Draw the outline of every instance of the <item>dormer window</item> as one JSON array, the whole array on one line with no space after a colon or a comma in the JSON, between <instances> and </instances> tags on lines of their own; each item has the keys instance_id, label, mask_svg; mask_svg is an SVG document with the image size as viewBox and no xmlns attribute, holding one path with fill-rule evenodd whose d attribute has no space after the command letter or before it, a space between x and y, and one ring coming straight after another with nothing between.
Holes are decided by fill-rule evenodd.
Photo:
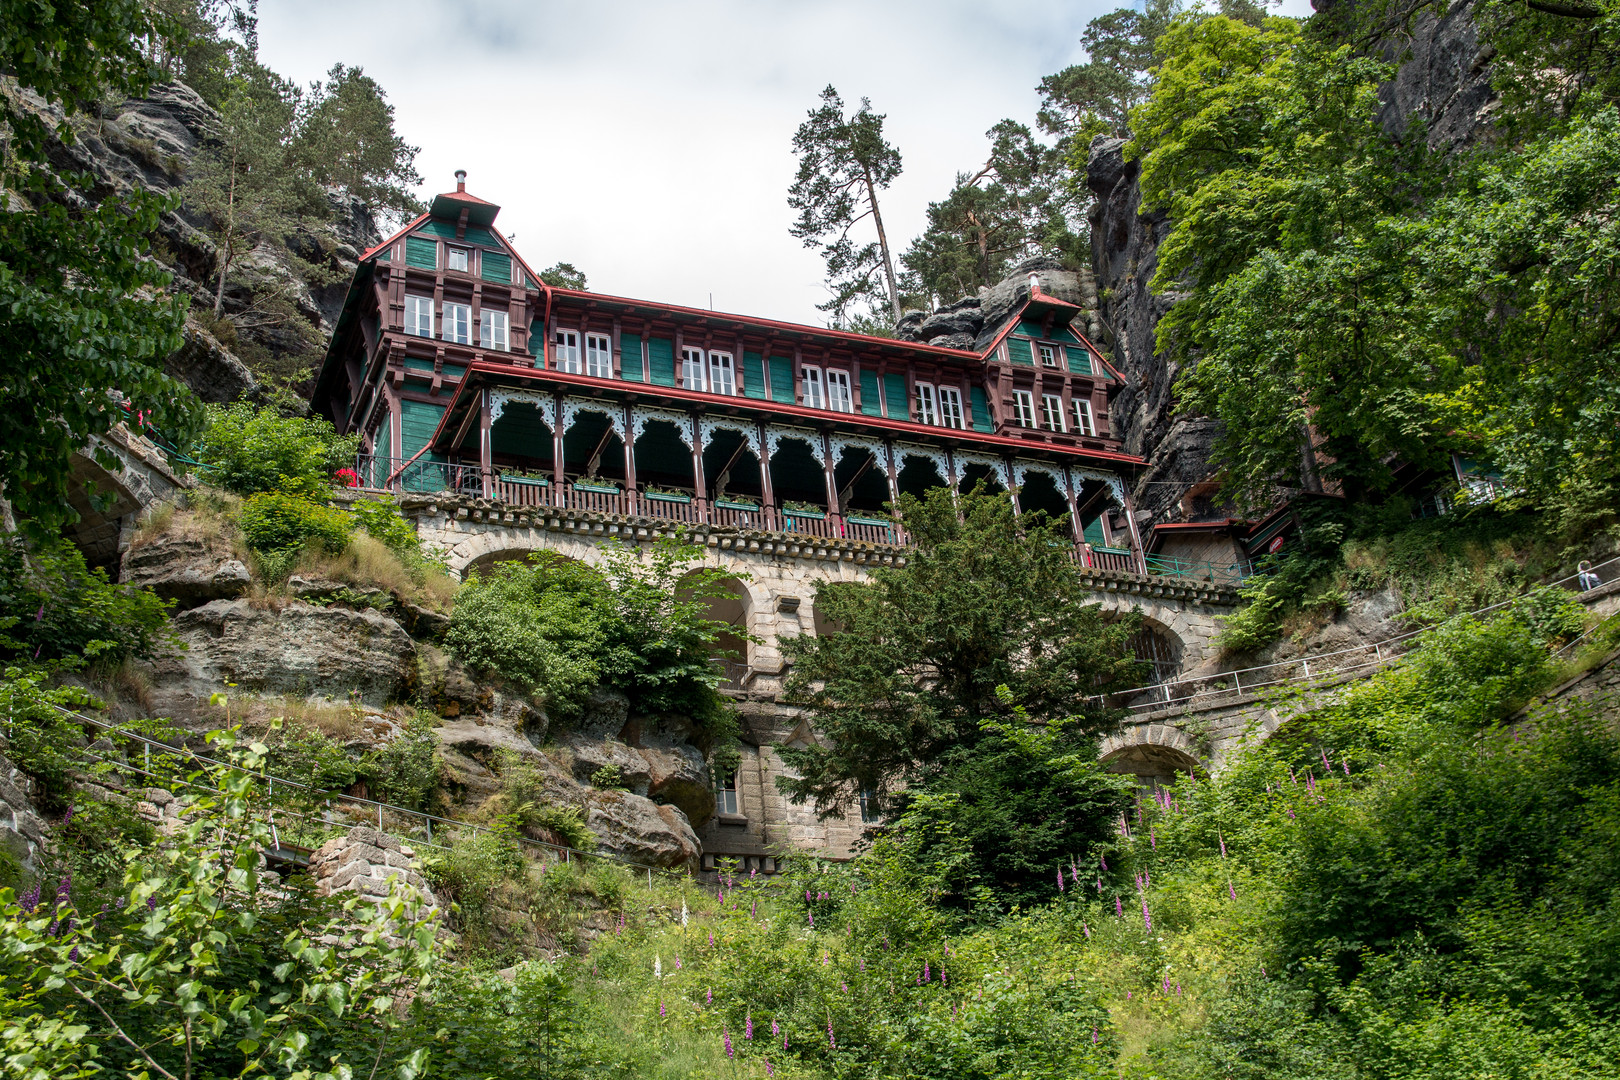
<instances>
[{"instance_id":1,"label":"dormer window","mask_svg":"<svg viewBox=\"0 0 1620 1080\"><path fill-rule=\"evenodd\" d=\"M447 247L447 269L452 271L469 272L469 250Z\"/></svg>"},{"instance_id":2,"label":"dormer window","mask_svg":"<svg viewBox=\"0 0 1620 1080\"><path fill-rule=\"evenodd\" d=\"M1037 346L1042 366L1048 368L1055 368L1059 367L1057 349L1054 345L1041 344Z\"/></svg>"}]
</instances>

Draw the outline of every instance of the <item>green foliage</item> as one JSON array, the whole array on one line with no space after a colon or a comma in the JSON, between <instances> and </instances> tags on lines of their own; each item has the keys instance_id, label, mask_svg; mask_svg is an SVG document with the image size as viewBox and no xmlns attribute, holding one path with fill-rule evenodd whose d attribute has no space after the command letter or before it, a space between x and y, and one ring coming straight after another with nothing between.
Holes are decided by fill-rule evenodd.
<instances>
[{"instance_id":1,"label":"green foliage","mask_svg":"<svg viewBox=\"0 0 1620 1080\"><path fill-rule=\"evenodd\" d=\"M1612 495L1620 481L1615 439L1617 259L1614 231L1591 224L1612 219L1620 167L1620 115L1588 91L1613 79L1586 23L1543 39L1525 30L1548 17L1492 4L1480 38L1512 90L1493 122L1524 132L1524 140L1483 140L1454 154L1429 154L1421 131L1396 143L1382 130L1378 92L1391 68L1279 18L1255 27L1221 17L1181 22L1162 38L1154 96L1132 116L1142 163L1143 205L1167 209L1174 226L1161 248L1154 289L1183 295L1159 324L1159 347L1189 364L1181 387L1186 407L1219 417L1226 433L1216 448L1234 494L1257 506L1298 482L1307 421L1326 479L1353 496L1390 489L1396 462L1439 467L1449 451L1487 452L1526 504L1557 510L1571 538L1615 520ZM1576 104L1559 119L1544 107L1550 95L1525 73L1554 54L1588 66L1568 76Z\"/></svg>"},{"instance_id":2,"label":"green foliage","mask_svg":"<svg viewBox=\"0 0 1620 1080\"><path fill-rule=\"evenodd\" d=\"M460 592L445 640L449 651L470 667L498 673L544 698L553 717L579 716L593 690L601 685L628 694L635 708L685 717L700 744L726 743L735 733L735 720L716 691L721 675L709 658L726 626L707 617L709 600L726 595L724 571L708 567L687 568L702 559L702 550L677 539L653 544L642 557L624 545L608 544L600 569L554 555L542 555L527 563L503 562L486 575L475 576Z\"/></svg>"},{"instance_id":3,"label":"green foliage","mask_svg":"<svg viewBox=\"0 0 1620 1080\"><path fill-rule=\"evenodd\" d=\"M1014 702L1039 723L1078 717L1089 731L1108 718L1092 695L1137 673L1137 664L1122 650L1135 621L1128 617L1110 622L1096 606L1068 554L1067 526L1034 514L1015 518L1008 499L979 491L957 498L939 488L920 501L903 497L900 514L917 545L904 567L875 570L868 582L821 586L815 602L834 632L787 639L782 646L794 665L787 687L793 701L806 707L823 740L815 746L783 751L799 778L778 781L795 799L814 799L821 813L837 813L863 790L882 795L930 776L986 738L981 720L1012 717ZM1010 701L997 692L1009 687Z\"/></svg>"},{"instance_id":4,"label":"green foliage","mask_svg":"<svg viewBox=\"0 0 1620 1080\"><path fill-rule=\"evenodd\" d=\"M588 288L586 274L570 263L561 261L546 269L539 272L540 279L544 284L556 287L584 291Z\"/></svg>"},{"instance_id":5,"label":"green foliage","mask_svg":"<svg viewBox=\"0 0 1620 1080\"><path fill-rule=\"evenodd\" d=\"M404 731L367 757L364 768L372 774L377 800L408 809L425 810L439 782L441 769L435 718L425 712L413 713L405 724Z\"/></svg>"},{"instance_id":6,"label":"green foliage","mask_svg":"<svg viewBox=\"0 0 1620 1080\"><path fill-rule=\"evenodd\" d=\"M374 498L363 498L349 505L348 509L359 528L383 544L399 557L420 559L420 547L414 527L400 516L397 502L391 495Z\"/></svg>"},{"instance_id":7,"label":"green foliage","mask_svg":"<svg viewBox=\"0 0 1620 1080\"><path fill-rule=\"evenodd\" d=\"M348 517L341 511L301 497L277 492L261 492L244 500L238 523L244 540L255 552L276 553L298 549L308 544L332 554L340 553L348 544L351 527Z\"/></svg>"},{"instance_id":8,"label":"green foliage","mask_svg":"<svg viewBox=\"0 0 1620 1080\"><path fill-rule=\"evenodd\" d=\"M789 232L823 256L830 299L819 307L839 322L886 308L894 321L900 318L900 296L890 247L883 225L877 196L902 172L901 155L883 136L884 115L874 113L867 98L853 114L845 115L843 100L830 84L820 94L821 103L796 130L792 146L800 164L788 196L789 206L800 214ZM856 224L870 215L876 239L858 247L850 234Z\"/></svg>"},{"instance_id":9,"label":"green foliage","mask_svg":"<svg viewBox=\"0 0 1620 1080\"><path fill-rule=\"evenodd\" d=\"M597 837L584 823L579 807L559 807L548 799L545 789L546 778L530 759L507 750L497 751L497 766L501 784L500 797L501 819L520 828L540 828L554 833L566 846L587 852L594 851L597 845Z\"/></svg>"},{"instance_id":10,"label":"green foliage","mask_svg":"<svg viewBox=\"0 0 1620 1080\"><path fill-rule=\"evenodd\" d=\"M244 496L276 490L307 497L323 496L329 489L331 477L339 469L352 466L359 440L353 436L338 436L329 423L313 418L284 417L269 409L257 409L245 402L227 406L212 406L208 412L209 422L193 451L197 458L208 467L207 480L225 490Z\"/></svg>"},{"instance_id":11,"label":"green foliage","mask_svg":"<svg viewBox=\"0 0 1620 1080\"><path fill-rule=\"evenodd\" d=\"M299 1080L334 1079L353 1074L338 1043L376 1050L398 1025L392 1003L427 989L435 936L398 893L377 904L354 896L339 906L311 906L303 889L264 888L260 853L273 842L254 775L263 763L263 747L238 750L229 736L215 733L213 740L232 762L194 775L203 790L182 794L184 825L172 842L156 849L127 849L122 894L93 918L73 910L63 897L0 895L0 976L6 1002L26 1002L35 1020L0 1007L0 1041L13 1068L33 1069L50 1054L63 1054L61 1075L93 1065L129 1075L238 1075L268 1069ZM426 1048L399 1048L392 1056L395 1076L408 1080L422 1072Z\"/></svg>"},{"instance_id":12,"label":"green foliage","mask_svg":"<svg viewBox=\"0 0 1620 1080\"><path fill-rule=\"evenodd\" d=\"M413 165L419 148L407 145L394 129L394 109L379 84L361 70L338 63L328 72L326 81L312 83L302 103L291 155L316 185L335 185L373 209L385 210L399 218L419 213L423 207L410 190L423 182Z\"/></svg>"},{"instance_id":13,"label":"green foliage","mask_svg":"<svg viewBox=\"0 0 1620 1080\"><path fill-rule=\"evenodd\" d=\"M112 584L103 568L88 569L82 553L65 539L53 539L30 545L17 536L0 534L0 656L14 661L75 663L86 659L103 669L111 669L127 658L151 659L175 639L166 621L170 604L147 588Z\"/></svg>"},{"instance_id":14,"label":"green foliage","mask_svg":"<svg viewBox=\"0 0 1620 1080\"><path fill-rule=\"evenodd\" d=\"M47 809L64 809L72 793L74 769L80 760L74 749L84 742L82 729L59 710L85 706L91 702L86 693L73 687L46 688L44 673L7 666L0 674L0 716L5 717L5 755L36 783L36 799Z\"/></svg>"}]
</instances>

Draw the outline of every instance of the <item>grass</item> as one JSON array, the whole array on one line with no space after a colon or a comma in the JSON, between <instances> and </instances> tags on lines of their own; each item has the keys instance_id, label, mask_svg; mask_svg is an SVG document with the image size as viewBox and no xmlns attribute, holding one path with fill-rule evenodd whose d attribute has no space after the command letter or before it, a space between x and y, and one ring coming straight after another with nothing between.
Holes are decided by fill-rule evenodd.
<instances>
[{"instance_id":1,"label":"grass","mask_svg":"<svg viewBox=\"0 0 1620 1080\"><path fill-rule=\"evenodd\" d=\"M357 588L379 588L406 601L441 612L449 611L459 584L442 566L425 560L416 565L410 565L397 553L367 534L355 533L345 551L335 556L311 549L301 553L293 571L305 577L317 577Z\"/></svg>"}]
</instances>

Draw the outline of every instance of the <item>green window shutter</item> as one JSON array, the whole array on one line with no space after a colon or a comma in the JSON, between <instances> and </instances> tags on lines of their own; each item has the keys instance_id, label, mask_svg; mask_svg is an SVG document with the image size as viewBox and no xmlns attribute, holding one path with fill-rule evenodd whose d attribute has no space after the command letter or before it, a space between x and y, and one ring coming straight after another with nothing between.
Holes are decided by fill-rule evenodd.
<instances>
[{"instance_id":1,"label":"green window shutter","mask_svg":"<svg viewBox=\"0 0 1620 1080\"><path fill-rule=\"evenodd\" d=\"M543 328L539 319L533 319L530 324L528 346L530 355L537 358L544 357L544 337Z\"/></svg>"},{"instance_id":2,"label":"green window shutter","mask_svg":"<svg viewBox=\"0 0 1620 1080\"><path fill-rule=\"evenodd\" d=\"M1084 524L1082 532L1085 542L1095 547L1106 546L1100 516Z\"/></svg>"},{"instance_id":3,"label":"green window shutter","mask_svg":"<svg viewBox=\"0 0 1620 1080\"><path fill-rule=\"evenodd\" d=\"M435 361L431 359L412 357L405 357L404 366L407 372L419 371L431 375L434 370Z\"/></svg>"},{"instance_id":4,"label":"green window shutter","mask_svg":"<svg viewBox=\"0 0 1620 1080\"><path fill-rule=\"evenodd\" d=\"M1080 346L1070 346L1065 351L1070 371L1083 374L1093 374L1093 364L1089 352Z\"/></svg>"},{"instance_id":5,"label":"green window shutter","mask_svg":"<svg viewBox=\"0 0 1620 1080\"><path fill-rule=\"evenodd\" d=\"M1011 363L1017 365L1033 366L1034 361L1030 344L1027 340L1019 338L1009 338L1007 344Z\"/></svg>"},{"instance_id":6,"label":"green window shutter","mask_svg":"<svg viewBox=\"0 0 1620 1080\"><path fill-rule=\"evenodd\" d=\"M897 373L889 373L883 376L884 394L887 406L887 414L890 419L909 420L908 398L905 377Z\"/></svg>"},{"instance_id":7,"label":"green window shutter","mask_svg":"<svg viewBox=\"0 0 1620 1080\"><path fill-rule=\"evenodd\" d=\"M639 335L621 333L620 339L621 357L621 376L625 381L645 382L642 351L642 341Z\"/></svg>"},{"instance_id":8,"label":"green window shutter","mask_svg":"<svg viewBox=\"0 0 1620 1080\"><path fill-rule=\"evenodd\" d=\"M392 431L392 416L385 414L379 424L373 443L373 460L370 481L372 487L382 487L391 469L389 462L392 449L391 439Z\"/></svg>"},{"instance_id":9,"label":"green window shutter","mask_svg":"<svg viewBox=\"0 0 1620 1080\"><path fill-rule=\"evenodd\" d=\"M675 387L674 344L672 339L650 338L648 345L651 382L657 386Z\"/></svg>"},{"instance_id":10,"label":"green window shutter","mask_svg":"<svg viewBox=\"0 0 1620 1080\"><path fill-rule=\"evenodd\" d=\"M434 236L443 239L456 240L456 227L454 223L436 219L430 219L418 228L417 233Z\"/></svg>"},{"instance_id":11,"label":"green window shutter","mask_svg":"<svg viewBox=\"0 0 1620 1080\"><path fill-rule=\"evenodd\" d=\"M1042 339L1044 338L1041 327L1034 323L1025 320L1020 322L1019 332L1031 338Z\"/></svg>"},{"instance_id":12,"label":"green window shutter","mask_svg":"<svg viewBox=\"0 0 1620 1080\"><path fill-rule=\"evenodd\" d=\"M764 374L764 362L761 353L743 352L743 393L745 397L762 400L766 397Z\"/></svg>"},{"instance_id":13,"label":"green window shutter","mask_svg":"<svg viewBox=\"0 0 1620 1080\"><path fill-rule=\"evenodd\" d=\"M975 431L988 433L994 431L994 425L984 389L980 386L969 386L972 417L972 426Z\"/></svg>"},{"instance_id":14,"label":"green window shutter","mask_svg":"<svg viewBox=\"0 0 1620 1080\"><path fill-rule=\"evenodd\" d=\"M877 372L863 366L859 373L861 395L862 399L861 412L866 415L875 416L882 416L882 406L880 398L879 379Z\"/></svg>"},{"instance_id":15,"label":"green window shutter","mask_svg":"<svg viewBox=\"0 0 1620 1080\"><path fill-rule=\"evenodd\" d=\"M485 251L482 255L481 276L483 280L508 284L512 282L512 264L510 256L504 253L495 251Z\"/></svg>"},{"instance_id":16,"label":"green window shutter","mask_svg":"<svg viewBox=\"0 0 1620 1080\"><path fill-rule=\"evenodd\" d=\"M793 378L792 362L790 358L773 356L769 358L771 400L782 404L794 404L796 399Z\"/></svg>"},{"instance_id":17,"label":"green window shutter","mask_svg":"<svg viewBox=\"0 0 1620 1080\"><path fill-rule=\"evenodd\" d=\"M1067 326L1055 329L1051 339L1062 342L1079 344L1079 339Z\"/></svg>"},{"instance_id":18,"label":"green window shutter","mask_svg":"<svg viewBox=\"0 0 1620 1080\"><path fill-rule=\"evenodd\" d=\"M406 266L428 269L437 269L437 245L433 240L413 235L406 239Z\"/></svg>"},{"instance_id":19,"label":"green window shutter","mask_svg":"<svg viewBox=\"0 0 1620 1080\"><path fill-rule=\"evenodd\" d=\"M414 455L430 441L443 415L444 406L403 399L401 403L401 454L407 459Z\"/></svg>"},{"instance_id":20,"label":"green window shutter","mask_svg":"<svg viewBox=\"0 0 1620 1080\"><path fill-rule=\"evenodd\" d=\"M471 244L494 248L499 246L495 238L488 230L477 227L468 227L465 233L465 242Z\"/></svg>"},{"instance_id":21,"label":"green window shutter","mask_svg":"<svg viewBox=\"0 0 1620 1080\"><path fill-rule=\"evenodd\" d=\"M442 375L448 378L460 378L466 372L466 366L457 364L443 363L441 370Z\"/></svg>"}]
</instances>

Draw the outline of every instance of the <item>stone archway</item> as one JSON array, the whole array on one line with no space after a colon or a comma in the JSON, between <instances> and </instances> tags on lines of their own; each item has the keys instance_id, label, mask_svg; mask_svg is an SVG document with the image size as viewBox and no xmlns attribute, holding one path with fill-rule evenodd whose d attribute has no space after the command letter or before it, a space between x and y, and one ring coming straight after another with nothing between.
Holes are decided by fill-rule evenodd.
<instances>
[{"instance_id":1,"label":"stone archway","mask_svg":"<svg viewBox=\"0 0 1620 1080\"><path fill-rule=\"evenodd\" d=\"M1153 787L1167 786L1181 776L1207 772L1207 767L1191 738L1178 728L1162 723L1128 725L1104 740L1099 747L1099 761L1112 773L1134 776L1141 785Z\"/></svg>"}]
</instances>

